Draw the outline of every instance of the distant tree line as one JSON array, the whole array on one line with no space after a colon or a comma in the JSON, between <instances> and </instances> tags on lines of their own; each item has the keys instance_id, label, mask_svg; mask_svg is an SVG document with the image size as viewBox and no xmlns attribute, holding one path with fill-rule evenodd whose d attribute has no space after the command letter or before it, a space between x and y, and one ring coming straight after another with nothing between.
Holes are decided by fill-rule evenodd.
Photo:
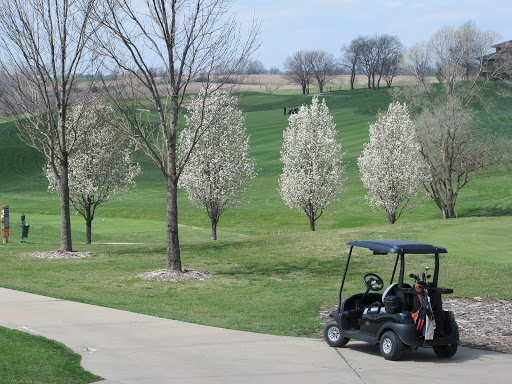
<instances>
[{"instance_id":1,"label":"distant tree line","mask_svg":"<svg viewBox=\"0 0 512 384\"><path fill-rule=\"evenodd\" d=\"M364 73L367 77L368 89L376 89L380 88L380 83L383 78L386 83L387 87L391 87L394 78L400 71L405 49L399 38L388 34L384 34L371 37L363 36L359 36L352 40L350 44L342 48L343 56L343 63L349 70L351 75L350 82L351 89L354 89L355 77L357 73Z\"/></svg>"},{"instance_id":2,"label":"distant tree line","mask_svg":"<svg viewBox=\"0 0 512 384\"><path fill-rule=\"evenodd\" d=\"M379 89L383 79L387 87L391 87L394 78L399 73L405 52L405 48L397 36L384 34L371 37L360 36L352 40L350 44L342 48L342 59L336 59L333 54L320 50L300 50L287 57L284 62L285 75L287 79L296 84L300 85L303 94L308 94L311 82L316 84L322 93L325 85L337 75L350 73L350 88L354 89L356 74L365 74L367 78L368 89Z\"/></svg>"}]
</instances>

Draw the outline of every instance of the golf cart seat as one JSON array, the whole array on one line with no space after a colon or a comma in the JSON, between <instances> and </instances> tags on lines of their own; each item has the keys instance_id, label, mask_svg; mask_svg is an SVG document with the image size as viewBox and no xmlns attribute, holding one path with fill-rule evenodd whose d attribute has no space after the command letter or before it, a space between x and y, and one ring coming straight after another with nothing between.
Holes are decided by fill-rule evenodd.
<instances>
[{"instance_id":1,"label":"golf cart seat","mask_svg":"<svg viewBox=\"0 0 512 384\"><path fill-rule=\"evenodd\" d=\"M395 287L399 284L393 283L386 289L382 295L380 302L381 303L377 302L372 303L369 307L364 310L363 314L367 315L369 311L371 314L378 313L382 313L386 312L385 306L383 305L385 297L391 294L390 293L390 292L394 292ZM378 305L376 308L375 304L380 304L380 311Z\"/></svg>"},{"instance_id":2,"label":"golf cart seat","mask_svg":"<svg viewBox=\"0 0 512 384\"><path fill-rule=\"evenodd\" d=\"M364 310L363 314L367 314L386 313L386 312L393 313L396 311L399 312L401 309L403 302L408 302L400 288L399 289L398 283L392 283L384 292L381 299L380 303L378 302L372 303L369 307ZM386 310L387 305L389 309L389 305L396 307L398 304L399 308L395 308L392 312L390 309ZM410 284L403 284L401 288L411 288ZM378 305L376 304L380 304L380 310ZM388 298L388 300L385 299Z\"/></svg>"}]
</instances>

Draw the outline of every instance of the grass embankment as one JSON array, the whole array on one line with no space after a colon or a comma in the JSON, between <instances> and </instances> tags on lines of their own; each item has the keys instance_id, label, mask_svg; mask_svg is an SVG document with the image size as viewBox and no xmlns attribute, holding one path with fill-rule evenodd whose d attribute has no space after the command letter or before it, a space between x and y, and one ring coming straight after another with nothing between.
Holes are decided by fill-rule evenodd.
<instances>
[{"instance_id":1,"label":"grass embankment","mask_svg":"<svg viewBox=\"0 0 512 384\"><path fill-rule=\"evenodd\" d=\"M277 190L281 165L279 159L283 131L288 124L282 108L309 102L311 97L300 95L248 93L240 96L255 157L260 171L252 186L254 193L250 204L226 213L221 219L218 230L220 240L212 242L207 214L191 205L184 194L180 194L180 238L184 267L213 272L217 276L209 281L174 283L142 281L136 274L165 267L165 185L163 177L142 154L139 159L145 171L137 180L137 192L118 200L106 203L99 208L93 226L93 242L136 242L142 245L83 245L85 224L80 216L72 216L74 249L94 252L93 258L78 260L38 260L25 255L30 252L57 249L59 245L59 203L57 197L46 192L47 183L41 172L43 164L42 157L6 132L13 129L9 122L0 123L0 204L9 204L11 211L11 242L0 249L0 284L5 287L160 316L229 328L290 335L314 335L320 327L319 311L335 304L347 249L345 243L350 240L387 238L423 241L447 247L450 254L443 256L440 283L455 290L454 296L512 299L512 259L509 246L512 229L512 207L510 171L489 171L476 175L462 191L456 208L459 220L440 220L438 208L431 202L406 214L394 226L388 225L385 217L373 213L364 200L365 191L359 177L356 160L368 138L368 122L374 122L377 109L386 109L390 99L387 89L377 91L364 90L333 92L325 97L337 124L338 138L346 153L347 179L341 200L329 209L317 223L317 233L309 233L307 217L284 206ZM389 280L393 264L392 257L370 257L355 258L350 271L347 294L363 290L362 274L375 271ZM503 141L511 139L512 111L508 103L497 100L498 113L491 115L482 110L478 115L478 127L498 133ZM19 234L19 216L25 212L31 227L27 244L16 244ZM406 273L419 272L432 262L412 257L417 262L407 267Z\"/></svg>"},{"instance_id":2,"label":"grass embankment","mask_svg":"<svg viewBox=\"0 0 512 384\"><path fill-rule=\"evenodd\" d=\"M68 348L61 344L42 337L0 327L0 380L2 384L27 383L78 384L84 384L99 381L101 378L83 370L80 364L81 357Z\"/></svg>"}]
</instances>

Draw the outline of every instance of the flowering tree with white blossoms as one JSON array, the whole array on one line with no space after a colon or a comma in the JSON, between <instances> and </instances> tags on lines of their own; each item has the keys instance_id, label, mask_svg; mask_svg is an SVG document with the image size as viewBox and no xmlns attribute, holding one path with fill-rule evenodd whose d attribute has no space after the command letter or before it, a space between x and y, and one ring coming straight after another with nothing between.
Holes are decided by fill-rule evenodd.
<instances>
[{"instance_id":1,"label":"flowering tree with white blossoms","mask_svg":"<svg viewBox=\"0 0 512 384\"><path fill-rule=\"evenodd\" d=\"M342 146L335 141L336 129L324 98L320 104L317 96L312 99L311 106L301 106L298 113L290 115L288 128L283 132L284 140L281 152L281 160L284 164L282 173L279 180L280 192L282 198L288 206L305 214L309 217L311 231L315 231L315 222L323 213L326 207L335 201L341 195L344 178L344 167L342 163Z\"/></svg>"},{"instance_id":2,"label":"flowering tree with white blossoms","mask_svg":"<svg viewBox=\"0 0 512 384\"><path fill-rule=\"evenodd\" d=\"M203 89L198 96L193 99L189 107L191 115L186 117L186 126L180 134L178 153L179 158L189 156L183 169L178 185L186 190L188 197L193 204L202 209L206 210L211 221L212 233L212 240L217 240L217 227L221 214L231 208L245 205L249 191L247 183L256 176L255 165L255 159L249 155L250 148L249 139L244 126L244 118L238 106L238 99L224 92L214 92L206 96ZM202 124L203 130L199 138L197 131ZM190 146L194 146L193 152Z\"/></svg>"},{"instance_id":3,"label":"flowering tree with white blossoms","mask_svg":"<svg viewBox=\"0 0 512 384\"><path fill-rule=\"evenodd\" d=\"M428 181L428 174L426 166L420 151L420 146L416 139L415 126L409 115L406 104L392 103L385 112L379 112L376 123L369 126L370 142L364 145L363 155L357 159L363 185L369 190L365 198L372 209L376 212L385 212L390 224L394 224L403 213L424 203L429 196L424 193L419 193L423 187L423 183Z\"/></svg>"},{"instance_id":4,"label":"flowering tree with white blossoms","mask_svg":"<svg viewBox=\"0 0 512 384\"><path fill-rule=\"evenodd\" d=\"M129 139L122 137L113 127L116 117L113 109L99 104L79 104L73 107L68 117L68 125L76 130L76 143L75 150L69 155L69 178L70 200L77 212L83 216L86 222L86 243L90 245L92 236L92 223L96 209L100 204L114 197L126 194L135 183L134 179L141 171L139 164L133 164L133 147ZM45 174L49 181L49 191L54 192L59 192L58 183L49 163L46 165Z\"/></svg>"}]
</instances>

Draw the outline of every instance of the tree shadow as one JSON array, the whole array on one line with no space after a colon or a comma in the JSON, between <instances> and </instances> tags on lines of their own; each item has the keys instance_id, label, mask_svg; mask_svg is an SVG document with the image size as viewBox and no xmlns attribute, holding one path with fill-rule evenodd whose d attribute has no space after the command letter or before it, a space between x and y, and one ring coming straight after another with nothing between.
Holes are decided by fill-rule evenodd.
<instances>
[{"instance_id":1,"label":"tree shadow","mask_svg":"<svg viewBox=\"0 0 512 384\"><path fill-rule=\"evenodd\" d=\"M512 216L512 209L505 208L491 207L482 207L480 208L466 209L458 213L458 218L479 217L497 217Z\"/></svg>"}]
</instances>

